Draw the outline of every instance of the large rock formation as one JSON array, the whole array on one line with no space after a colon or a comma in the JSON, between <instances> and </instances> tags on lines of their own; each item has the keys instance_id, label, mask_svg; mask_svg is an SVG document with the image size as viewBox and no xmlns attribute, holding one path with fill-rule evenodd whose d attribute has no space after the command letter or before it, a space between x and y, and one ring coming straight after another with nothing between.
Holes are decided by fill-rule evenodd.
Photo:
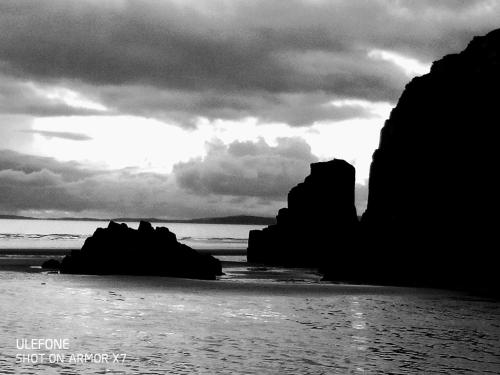
<instances>
[{"instance_id":1,"label":"large rock formation","mask_svg":"<svg viewBox=\"0 0 500 375\"><path fill-rule=\"evenodd\" d=\"M288 195L288 207L280 210L277 217L277 224L268 227L261 231L255 230L250 232L247 257L249 262L279 265L307 267L315 267L331 263L333 255L340 262L342 255L349 252L355 243L354 232L358 223L354 200L355 171L353 166L342 160L335 159L331 161L311 164L311 174L306 177L305 181L292 188Z\"/></svg>"},{"instance_id":2,"label":"large rock formation","mask_svg":"<svg viewBox=\"0 0 500 375\"><path fill-rule=\"evenodd\" d=\"M206 254L201 254L187 246L178 242L174 233L163 227L153 228L149 222L141 222L137 230L130 228L125 224L110 223L106 229L98 228L91 237L87 238L81 250L76 250L62 260L60 269L61 273L92 274L114 274L151 275L205 279L213 279L222 274L221 264L216 258Z\"/></svg>"},{"instance_id":3,"label":"large rock formation","mask_svg":"<svg viewBox=\"0 0 500 375\"><path fill-rule=\"evenodd\" d=\"M447 56L434 63L429 74L415 78L409 83L382 130L379 148L374 152L370 175L368 208L362 220L365 239L364 257L366 261L358 274L372 281L464 287L472 283L486 285L494 280L492 275L497 272L494 255L498 252L498 237L495 232L498 227L495 177L498 170L498 138L500 91L500 30L496 30L485 36L474 38L463 52Z\"/></svg>"}]
</instances>

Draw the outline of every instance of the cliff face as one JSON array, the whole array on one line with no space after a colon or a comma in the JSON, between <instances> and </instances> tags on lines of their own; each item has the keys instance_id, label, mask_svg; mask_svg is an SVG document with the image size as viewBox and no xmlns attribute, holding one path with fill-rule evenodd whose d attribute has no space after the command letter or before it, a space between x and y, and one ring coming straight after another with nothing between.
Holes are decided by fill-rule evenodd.
<instances>
[{"instance_id":1,"label":"cliff face","mask_svg":"<svg viewBox=\"0 0 500 375\"><path fill-rule=\"evenodd\" d=\"M254 262L279 265L298 266L309 266L318 267L329 261L334 254L340 254L354 243L354 231L358 222L354 202L354 195L355 173L354 167L342 160L336 159L331 161L311 164L311 172L304 181L291 189L288 195L288 207L280 210L277 217L277 224L268 227L261 231L251 231L249 236L248 261Z\"/></svg>"},{"instance_id":2,"label":"cliff face","mask_svg":"<svg viewBox=\"0 0 500 375\"><path fill-rule=\"evenodd\" d=\"M411 266L411 277L422 279L421 272L427 273L428 281L435 279L440 283L446 278L452 283L461 283L465 272L471 276L487 272L497 239L494 233L498 223L496 217L497 205L495 176L498 170L498 138L500 99L500 28L484 36L474 38L462 53L447 56L434 63L430 73L414 79L409 83L382 130L379 148L374 152L370 175L368 206L362 220L365 238L365 247L377 247L394 266L394 257L404 257Z\"/></svg>"},{"instance_id":3,"label":"cliff face","mask_svg":"<svg viewBox=\"0 0 500 375\"><path fill-rule=\"evenodd\" d=\"M498 254L496 178L498 171L498 130L500 123L500 29L474 39L462 53L447 56L434 63L430 73L411 80L382 130L379 147L374 153L370 174L368 207L358 228L354 200L354 168L344 161L336 160L311 165L311 175L289 192L287 208L280 210L276 225L249 234L248 261L281 265L318 266L325 272L325 279L399 285L432 286L492 291L496 293L500 290L496 258Z\"/></svg>"}]
</instances>

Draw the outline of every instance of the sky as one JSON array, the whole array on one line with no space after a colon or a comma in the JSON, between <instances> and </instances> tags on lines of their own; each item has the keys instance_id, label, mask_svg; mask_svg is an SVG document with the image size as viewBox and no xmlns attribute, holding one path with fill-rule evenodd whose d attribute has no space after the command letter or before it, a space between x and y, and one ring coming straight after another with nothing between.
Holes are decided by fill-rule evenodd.
<instances>
[{"instance_id":1,"label":"sky","mask_svg":"<svg viewBox=\"0 0 500 375\"><path fill-rule=\"evenodd\" d=\"M189 218L245 214L275 216L279 208L286 206L287 191L308 176L310 163L341 157L356 167L356 204L359 215L365 209L371 156L378 144L379 132L409 80L429 71L432 62L446 54L460 52L474 35L483 35L500 25L500 2L484 0L197 0L0 0L0 213L45 217L126 217Z\"/></svg>"}]
</instances>

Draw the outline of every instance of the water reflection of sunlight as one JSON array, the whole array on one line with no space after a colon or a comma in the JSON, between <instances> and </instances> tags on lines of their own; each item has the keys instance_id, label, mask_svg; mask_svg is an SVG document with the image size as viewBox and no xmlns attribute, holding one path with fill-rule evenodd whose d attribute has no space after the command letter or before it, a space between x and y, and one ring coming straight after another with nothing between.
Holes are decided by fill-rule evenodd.
<instances>
[{"instance_id":1,"label":"water reflection of sunlight","mask_svg":"<svg viewBox=\"0 0 500 375\"><path fill-rule=\"evenodd\" d=\"M351 346L352 350L352 356L351 360L356 363L355 372L360 373L365 373L363 366L365 361L364 357L358 357L366 352L368 345L368 338L366 335L366 330L367 326L362 306L357 296L353 296L350 300L351 324L351 328L354 330L351 336L352 342Z\"/></svg>"},{"instance_id":2,"label":"water reflection of sunlight","mask_svg":"<svg viewBox=\"0 0 500 375\"><path fill-rule=\"evenodd\" d=\"M221 314L227 318L232 318L247 319L264 322L284 320L287 316L273 309L273 306L270 304L266 304L261 308L234 308L228 309Z\"/></svg>"},{"instance_id":3,"label":"water reflection of sunlight","mask_svg":"<svg viewBox=\"0 0 500 375\"><path fill-rule=\"evenodd\" d=\"M360 302L358 301L358 297L354 296L355 297L352 297L351 305L351 309L350 310L352 314L351 318L351 322L352 328L359 330L365 329L366 327L366 322L364 319L364 314L362 310L361 309Z\"/></svg>"}]
</instances>

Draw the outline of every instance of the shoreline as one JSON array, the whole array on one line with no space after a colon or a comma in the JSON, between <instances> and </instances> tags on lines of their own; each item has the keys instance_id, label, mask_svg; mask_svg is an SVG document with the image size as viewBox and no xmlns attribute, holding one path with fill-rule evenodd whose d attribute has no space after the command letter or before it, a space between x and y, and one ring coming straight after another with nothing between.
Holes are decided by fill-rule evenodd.
<instances>
[{"instance_id":1,"label":"shoreline","mask_svg":"<svg viewBox=\"0 0 500 375\"><path fill-rule=\"evenodd\" d=\"M273 294L300 294L307 291L313 294L360 294L371 293L384 294L441 295L455 295L473 299L493 301L498 301L500 297L484 291L447 288L436 286L419 286L372 283L352 280L338 281L323 281L320 275L313 269L261 266L243 261L237 261L221 260L224 275L215 280L202 280L161 276L137 275L124 275L120 274L104 275L61 274L57 271L41 268L42 263L52 257L43 257L5 258L0 256L0 273L9 272L32 274L57 275L63 277L75 278L75 280L92 280L96 283L103 282L109 282L116 283L122 281L125 285L146 284L151 284L158 287L168 285L187 290L192 286L202 287L212 290L230 290L256 293L260 291Z\"/></svg>"},{"instance_id":2,"label":"shoreline","mask_svg":"<svg viewBox=\"0 0 500 375\"><path fill-rule=\"evenodd\" d=\"M56 271L45 270L39 267L15 265L5 266L0 264L0 273L7 272L22 273L29 275L27 280L33 280L32 277L42 277L43 283L72 282L79 286L104 289L108 287L112 288L157 291L180 291L190 293L194 290L201 290L219 294L265 295L274 296L307 297L342 296L346 295L353 296L369 294L402 296L406 295L430 297L435 296L454 296L461 298L495 301L492 297L470 294L462 291L436 288L373 284L349 282L340 282L322 281L311 273L300 269L269 269L270 273L265 275L260 268L236 262L232 265L227 263L224 275L216 280L203 280L160 276L112 274L114 275L62 274Z\"/></svg>"},{"instance_id":3,"label":"shoreline","mask_svg":"<svg viewBox=\"0 0 500 375\"><path fill-rule=\"evenodd\" d=\"M351 280L323 281L317 270L308 268L291 268L249 263L245 260L220 259L222 264L224 275L218 282L240 282L253 284L261 282L266 284L270 282L275 286L282 283L296 286L301 285L331 285L358 286L384 288L399 288L417 291L429 290L444 291L455 293L465 293L471 296L499 300L500 296L480 288L453 288L440 286L422 285L389 284L371 283L364 280ZM0 272L7 271L34 273L53 273L49 270L41 268L42 263L50 259L62 260L62 258L73 250L81 250L77 248L66 249L50 248L24 249L20 248L0 248ZM222 249L194 249L202 253L231 258L237 258L246 255L246 249Z\"/></svg>"},{"instance_id":4,"label":"shoreline","mask_svg":"<svg viewBox=\"0 0 500 375\"><path fill-rule=\"evenodd\" d=\"M0 248L0 271L13 268L17 270L31 270L32 272L37 270L30 267L38 267L42 265L42 263L50 259L62 260L63 257L70 254L74 250L80 250L80 248L34 248L30 249L16 248ZM237 257L246 256L246 249L219 249L193 249L200 253L205 254L209 254L214 256L229 257ZM241 266L247 264L246 262L238 261L229 261L220 259L224 266L237 264Z\"/></svg>"},{"instance_id":5,"label":"shoreline","mask_svg":"<svg viewBox=\"0 0 500 375\"><path fill-rule=\"evenodd\" d=\"M80 248L33 248L29 249L21 248L0 248L0 257L13 255L30 256L38 255L39 256L63 256L68 255L74 250L80 250ZM215 248L214 249L208 248L203 248L199 249L193 248L195 250L203 254L208 254L216 256L243 256L247 254L247 249Z\"/></svg>"}]
</instances>

